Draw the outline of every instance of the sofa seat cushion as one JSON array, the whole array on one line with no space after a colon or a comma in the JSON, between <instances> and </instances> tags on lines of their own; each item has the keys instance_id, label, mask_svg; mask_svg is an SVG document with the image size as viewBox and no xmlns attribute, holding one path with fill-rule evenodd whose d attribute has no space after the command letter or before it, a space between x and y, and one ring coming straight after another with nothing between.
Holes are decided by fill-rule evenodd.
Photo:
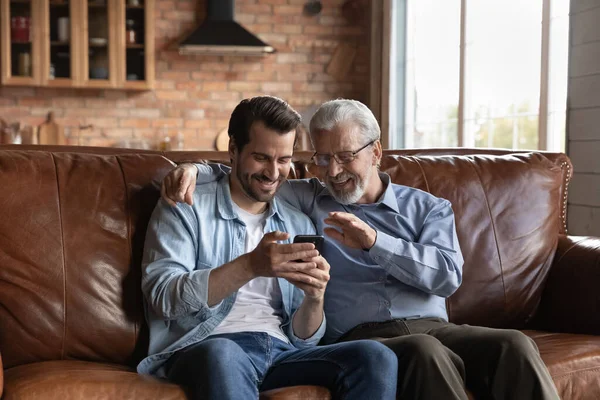
<instances>
[{"instance_id":1,"label":"sofa seat cushion","mask_svg":"<svg viewBox=\"0 0 600 400\"><path fill-rule=\"evenodd\" d=\"M24 400L35 399L118 399L186 399L185 393L180 386L149 377L139 375L132 369L120 365L67 360L34 363L11 368L5 371L5 388L3 400L20 399Z\"/></svg>"},{"instance_id":2,"label":"sofa seat cushion","mask_svg":"<svg viewBox=\"0 0 600 400\"><path fill-rule=\"evenodd\" d=\"M570 334L560 333L552 333L537 331L523 331L535 341L540 351L540 355L548 368L561 397L566 399L595 400L600 399L600 336Z\"/></svg>"},{"instance_id":3,"label":"sofa seat cushion","mask_svg":"<svg viewBox=\"0 0 600 400\"><path fill-rule=\"evenodd\" d=\"M69 360L41 362L14 367L5 371L5 382L3 400L55 399L59 400L82 399L153 399L168 400L172 399L185 400L186 396L183 389L179 386L165 381L137 374L133 369L119 365ZM260 400L293 400L304 399L327 400L331 398L329 392L326 388L315 386L296 386L261 392Z\"/></svg>"}]
</instances>

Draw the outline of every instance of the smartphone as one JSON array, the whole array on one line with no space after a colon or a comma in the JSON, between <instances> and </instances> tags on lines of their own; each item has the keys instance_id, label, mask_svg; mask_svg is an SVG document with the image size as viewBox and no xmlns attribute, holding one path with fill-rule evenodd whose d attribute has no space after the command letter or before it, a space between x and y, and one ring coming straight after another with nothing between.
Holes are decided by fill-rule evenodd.
<instances>
[{"instance_id":1,"label":"smartphone","mask_svg":"<svg viewBox=\"0 0 600 400\"><path fill-rule=\"evenodd\" d=\"M324 240L324 237L320 235L296 235L294 238L293 242L296 243L313 243L315 247L315 249L319 251L320 254L322 251L323 244Z\"/></svg>"}]
</instances>

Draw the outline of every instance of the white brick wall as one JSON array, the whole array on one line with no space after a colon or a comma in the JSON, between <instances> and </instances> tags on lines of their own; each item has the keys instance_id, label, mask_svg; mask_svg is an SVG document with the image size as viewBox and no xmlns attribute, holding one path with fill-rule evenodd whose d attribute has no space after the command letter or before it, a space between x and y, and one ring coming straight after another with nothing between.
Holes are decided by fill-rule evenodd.
<instances>
[{"instance_id":1,"label":"white brick wall","mask_svg":"<svg viewBox=\"0 0 600 400\"><path fill-rule=\"evenodd\" d=\"M569 235L589 235L600 236L600 23L600 0L571 0L570 18L571 28L570 47L568 105L568 153L574 165L574 175L570 188L568 210L568 225Z\"/></svg>"}]
</instances>

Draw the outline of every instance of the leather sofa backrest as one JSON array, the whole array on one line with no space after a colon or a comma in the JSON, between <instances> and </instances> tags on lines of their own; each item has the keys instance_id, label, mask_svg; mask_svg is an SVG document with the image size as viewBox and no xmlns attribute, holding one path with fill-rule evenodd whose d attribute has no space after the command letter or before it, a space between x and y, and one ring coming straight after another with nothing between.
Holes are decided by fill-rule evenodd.
<instances>
[{"instance_id":1,"label":"leather sofa backrest","mask_svg":"<svg viewBox=\"0 0 600 400\"><path fill-rule=\"evenodd\" d=\"M0 304L0 346L5 368L37 361L61 359L79 359L134 365L147 351L147 330L144 322L140 281L140 264L147 223L159 195L158 184L173 165L162 154L175 161L208 159L228 161L227 153L207 152L138 152L104 149L36 146L31 151L15 146L2 146L0 150ZM422 189L451 201L456 215L458 233L465 260L463 285L447 302L453 322L503 327L520 327L528 320L537 306L559 233L564 233L566 189L571 172L570 160L563 154L543 153L504 154L496 150L493 155L427 155L426 150L419 153L387 152L381 168L390 174L394 182ZM293 176L308 177L317 172L306 162L296 161ZM299 160L308 160L310 153L297 154Z\"/></svg>"},{"instance_id":2,"label":"leather sofa backrest","mask_svg":"<svg viewBox=\"0 0 600 400\"><path fill-rule=\"evenodd\" d=\"M159 155L151 154L104 156L90 154L54 153L35 151L0 151L0 332L0 346L5 368L37 361L63 359L76 359L100 361L122 364L134 364L147 350L147 333L139 333L145 330L140 284L140 264L147 223L159 195L156 185L172 167L171 162Z\"/></svg>"}]
</instances>

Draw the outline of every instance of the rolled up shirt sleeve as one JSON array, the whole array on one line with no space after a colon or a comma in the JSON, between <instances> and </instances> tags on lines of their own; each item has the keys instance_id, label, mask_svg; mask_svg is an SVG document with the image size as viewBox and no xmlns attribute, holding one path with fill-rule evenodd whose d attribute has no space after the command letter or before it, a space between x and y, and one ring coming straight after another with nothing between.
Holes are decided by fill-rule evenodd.
<instances>
[{"instance_id":1,"label":"rolled up shirt sleeve","mask_svg":"<svg viewBox=\"0 0 600 400\"><path fill-rule=\"evenodd\" d=\"M292 344L297 348L304 348L316 346L325 334L326 328L326 318L324 313L323 315L323 319L319 327L313 335L305 339L302 339L296 336L293 327L293 319L304 298L304 293L301 289L294 287L292 307L292 314L289 322L286 327L286 333Z\"/></svg>"},{"instance_id":2,"label":"rolled up shirt sleeve","mask_svg":"<svg viewBox=\"0 0 600 400\"><path fill-rule=\"evenodd\" d=\"M293 329L293 323L288 324L287 335L293 345L297 348L304 348L316 346L324 335L326 328L326 321L325 314L323 314L323 319L321 324L315 333L311 336L305 339L302 339L296 336ZM295 312L291 319L293 322Z\"/></svg>"},{"instance_id":3,"label":"rolled up shirt sleeve","mask_svg":"<svg viewBox=\"0 0 600 400\"><path fill-rule=\"evenodd\" d=\"M207 303L208 297L208 282L210 271L210 266L197 263L196 259L197 233L194 228L196 216L188 205L182 204L172 207L160 199L150 220L147 231L142 264L142 291L149 305L158 316L167 320L177 319L182 316L203 311L209 313L219 306L209 307Z\"/></svg>"}]
</instances>

